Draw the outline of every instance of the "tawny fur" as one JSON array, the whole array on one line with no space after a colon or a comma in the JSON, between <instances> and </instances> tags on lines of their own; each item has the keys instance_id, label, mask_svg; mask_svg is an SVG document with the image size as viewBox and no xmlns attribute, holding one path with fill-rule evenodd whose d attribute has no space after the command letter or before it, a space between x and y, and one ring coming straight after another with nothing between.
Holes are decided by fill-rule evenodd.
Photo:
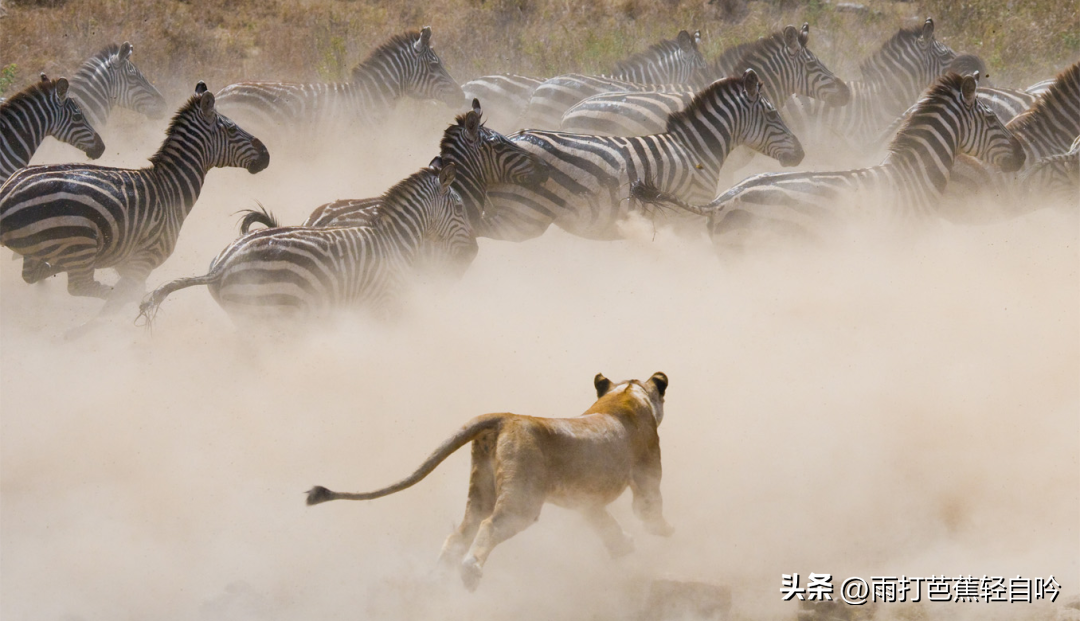
<instances>
[{"instance_id":1,"label":"tawny fur","mask_svg":"<svg viewBox=\"0 0 1080 621\"><path fill-rule=\"evenodd\" d=\"M308 505L339 499L366 500L386 496L418 483L456 450L472 441L472 464L466 512L461 525L446 539L439 562L445 566L459 566L465 586L472 591L478 585L484 563L494 547L535 522L545 501L581 511L614 557L633 551L633 542L605 508L629 487L633 493L633 510L653 535L668 536L673 530L663 517L660 484L662 469L657 429L663 417L663 401L668 382L667 375L658 372L645 381L631 380L616 384L599 374L593 379L599 399L579 417L562 419L540 418L506 413L481 415L469 421L459 432L445 441L412 475L392 485L369 493L337 493L317 485L308 492Z\"/></svg>"}]
</instances>

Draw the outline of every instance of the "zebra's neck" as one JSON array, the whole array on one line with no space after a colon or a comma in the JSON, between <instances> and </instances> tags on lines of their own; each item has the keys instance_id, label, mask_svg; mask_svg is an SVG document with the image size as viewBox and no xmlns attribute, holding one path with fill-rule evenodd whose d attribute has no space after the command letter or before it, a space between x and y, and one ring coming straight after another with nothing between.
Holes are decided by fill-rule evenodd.
<instances>
[{"instance_id":1,"label":"zebra's neck","mask_svg":"<svg viewBox=\"0 0 1080 621\"><path fill-rule=\"evenodd\" d=\"M904 141L902 147L894 148L901 136L891 145L889 154L879 168L888 172L896 193L897 202L900 206L925 211L935 206L943 195L950 178L956 160L958 149L957 139L952 133L940 131L940 125L927 122L920 123L913 118L901 135L912 134L923 136L920 140Z\"/></svg>"},{"instance_id":2,"label":"zebra's neck","mask_svg":"<svg viewBox=\"0 0 1080 621\"><path fill-rule=\"evenodd\" d=\"M372 105L387 109L393 108L398 100L403 96L407 77L403 72L403 68L388 57L380 55L376 57L367 59L353 70L351 84L354 94L361 99L361 105Z\"/></svg>"},{"instance_id":3,"label":"zebra's neck","mask_svg":"<svg viewBox=\"0 0 1080 621\"><path fill-rule=\"evenodd\" d=\"M375 226L386 232L382 237L407 263L411 263L419 253L424 240L430 233L434 225L433 206L436 202L439 189L438 177L428 171L421 171L408 178L393 188L386 194Z\"/></svg>"},{"instance_id":4,"label":"zebra's neck","mask_svg":"<svg viewBox=\"0 0 1080 621\"><path fill-rule=\"evenodd\" d=\"M31 156L50 133L54 130L59 114L57 107L53 104L49 92L42 90L29 98L10 101L6 104L9 108L4 115L3 122L0 126L0 140L2 140L2 156L16 156L17 161L10 162L10 171L6 171L9 162L1 162L6 172L11 172L26 165L30 158L22 158L23 154Z\"/></svg>"},{"instance_id":5,"label":"zebra's neck","mask_svg":"<svg viewBox=\"0 0 1080 621\"><path fill-rule=\"evenodd\" d=\"M698 160L692 164L705 175L714 179L718 177L721 168L731 150L736 146L743 129L741 115L716 105L697 111L691 115L681 116L669 126L667 134L672 135L690 151Z\"/></svg>"},{"instance_id":6,"label":"zebra's neck","mask_svg":"<svg viewBox=\"0 0 1080 621\"><path fill-rule=\"evenodd\" d=\"M146 171L160 182L158 187L166 187L173 191L169 195L179 199L175 206L180 210L175 214L182 221L189 214L201 191L207 172L213 165L212 147L207 142L198 129L184 128L183 120L174 122L166 139L155 155L151 158L152 166Z\"/></svg>"},{"instance_id":7,"label":"zebra's neck","mask_svg":"<svg viewBox=\"0 0 1080 621\"><path fill-rule=\"evenodd\" d=\"M105 125L113 107L118 103L118 86L115 82L107 59L103 59L95 56L84 63L70 81L70 88L71 94L80 105L81 109L92 125L97 128Z\"/></svg>"}]
</instances>

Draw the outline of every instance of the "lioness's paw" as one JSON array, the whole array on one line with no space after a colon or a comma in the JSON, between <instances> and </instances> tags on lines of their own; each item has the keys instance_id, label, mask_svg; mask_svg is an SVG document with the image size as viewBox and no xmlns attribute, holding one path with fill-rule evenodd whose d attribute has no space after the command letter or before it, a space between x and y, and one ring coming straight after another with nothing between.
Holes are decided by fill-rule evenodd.
<instances>
[{"instance_id":1,"label":"lioness's paw","mask_svg":"<svg viewBox=\"0 0 1080 621\"><path fill-rule=\"evenodd\" d=\"M659 521L661 522L650 523L646 525L646 530L651 534L664 537L670 537L674 532L674 528L665 521Z\"/></svg>"},{"instance_id":2,"label":"lioness's paw","mask_svg":"<svg viewBox=\"0 0 1080 621\"><path fill-rule=\"evenodd\" d=\"M635 544L633 538L627 534L622 539L609 547L609 553L612 558L619 558L627 555L631 553L635 550Z\"/></svg>"},{"instance_id":3,"label":"lioness's paw","mask_svg":"<svg viewBox=\"0 0 1080 621\"><path fill-rule=\"evenodd\" d=\"M468 556L461 564L461 575L465 588L471 592L475 591L479 584L482 574L482 569L477 559L473 556Z\"/></svg>"}]
</instances>

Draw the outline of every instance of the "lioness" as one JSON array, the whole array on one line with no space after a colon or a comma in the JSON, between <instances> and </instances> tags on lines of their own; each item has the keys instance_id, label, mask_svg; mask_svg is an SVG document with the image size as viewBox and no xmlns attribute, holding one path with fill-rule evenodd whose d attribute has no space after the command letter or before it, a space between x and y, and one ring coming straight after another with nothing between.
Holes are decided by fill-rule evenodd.
<instances>
[{"instance_id":1,"label":"lioness","mask_svg":"<svg viewBox=\"0 0 1080 621\"><path fill-rule=\"evenodd\" d=\"M505 413L478 415L445 442L410 476L388 487L368 493L338 493L317 485L306 493L308 506L335 499L362 500L378 498L406 489L424 478L452 453L472 440L472 462L468 499L464 518L458 529L445 540L439 563L449 567L460 563L461 578L470 592L478 586L484 563L494 547L535 522L545 501L583 512L614 558L633 551L633 542L606 509L629 486L634 494L632 507L650 533L666 537L674 531L662 516L661 459L657 428L663 417L664 394L669 383L666 374L657 372L645 382L631 380L616 384L598 373L593 380L599 399L580 416L566 419L541 418Z\"/></svg>"}]
</instances>

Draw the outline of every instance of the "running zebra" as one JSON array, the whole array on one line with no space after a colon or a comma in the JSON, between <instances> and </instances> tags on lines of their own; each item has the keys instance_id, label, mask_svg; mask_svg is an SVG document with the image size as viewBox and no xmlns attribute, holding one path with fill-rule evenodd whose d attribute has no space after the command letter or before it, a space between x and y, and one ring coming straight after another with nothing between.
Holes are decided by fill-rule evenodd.
<instances>
[{"instance_id":1,"label":"running zebra","mask_svg":"<svg viewBox=\"0 0 1080 621\"><path fill-rule=\"evenodd\" d=\"M837 139L845 140L857 151L865 151L878 145L877 140L896 118L902 115L937 77L946 73L957 56L955 52L935 38L933 20L928 17L921 27L902 28L860 66L863 80L849 82L851 93L850 103L842 107L830 107L820 101L798 98L799 105L787 106L785 115L794 130L804 139L815 143L834 144Z\"/></svg>"},{"instance_id":2,"label":"running zebra","mask_svg":"<svg viewBox=\"0 0 1080 621\"><path fill-rule=\"evenodd\" d=\"M431 45L431 27L425 27L419 32L413 31L394 36L375 50L353 70L351 82L335 83L242 82L227 86L219 92L218 99L222 109L241 119L254 121L259 127L281 131L294 131L301 128L330 127L339 122L350 122L364 128L374 127L392 110L403 96L438 100L455 109L462 105L464 98L462 90L449 74Z\"/></svg>"},{"instance_id":3,"label":"running zebra","mask_svg":"<svg viewBox=\"0 0 1080 621\"><path fill-rule=\"evenodd\" d=\"M586 238L606 240L622 236L617 223L625 219L636 206L627 200L630 183L640 179L653 179L670 192L690 202L707 200L714 195L719 172L730 150L741 143L780 161L783 166L794 166L802 161L803 151L798 139L789 131L770 102L761 93L761 84L754 70L747 70L743 76L718 80L698 94L688 107L670 117L666 133L640 137L603 137L528 130L512 135L510 139L549 164L549 178L537 188L509 185L496 186L489 193L493 206L482 222L478 235L510 240L523 240L538 236L553 222L567 231Z\"/></svg>"},{"instance_id":4,"label":"running zebra","mask_svg":"<svg viewBox=\"0 0 1080 621\"><path fill-rule=\"evenodd\" d=\"M717 247L742 246L748 236L775 234L790 237L817 237L828 226L849 221L858 215L883 217L892 221L919 220L933 215L949 180L956 154L965 153L1008 171L1015 171L1026 161L1022 145L976 97L977 78L950 73L936 81L921 100L919 106L890 145L888 155L881 165L870 168L832 172L765 173L745 180L705 206L682 205L645 183L637 184L631 191L636 198L667 203L708 215L708 230Z\"/></svg>"},{"instance_id":5,"label":"running zebra","mask_svg":"<svg viewBox=\"0 0 1080 621\"><path fill-rule=\"evenodd\" d=\"M474 79L461 85L467 99L478 99L485 102L489 115L489 123L501 131L512 131L520 128L515 126L537 87L544 82L544 79L510 74L495 74Z\"/></svg>"},{"instance_id":6,"label":"running zebra","mask_svg":"<svg viewBox=\"0 0 1080 621\"><path fill-rule=\"evenodd\" d=\"M435 265L462 274L475 257L478 247L460 198L451 188L455 172L454 164L443 164L438 157L427 167L398 183L382 196L377 219L372 225L345 227L284 227L254 231L236 240L216 257L207 275L175 280L155 290L140 307L140 316L152 321L162 302L175 290L205 284L218 304L234 319L325 317L335 309L363 307L385 317L395 310L404 284L417 267Z\"/></svg>"},{"instance_id":7,"label":"running zebra","mask_svg":"<svg viewBox=\"0 0 1080 621\"><path fill-rule=\"evenodd\" d=\"M85 165L34 166L17 171L0 189L0 244L24 256L23 277L28 284L67 271L70 295L106 298L105 310L111 311L142 292L148 274L168 258L175 246L182 224L197 199L208 170L213 167L236 166L255 174L268 166L270 156L261 142L215 111L214 97L200 81L194 94L173 118L162 146L150 160L152 166L138 170L117 169ZM115 289L95 280L95 270L112 267L121 274Z\"/></svg>"},{"instance_id":8,"label":"running zebra","mask_svg":"<svg viewBox=\"0 0 1080 621\"><path fill-rule=\"evenodd\" d=\"M92 159L97 159L104 151L104 143L84 116L78 104L69 95L69 82L64 78L50 81L43 72L40 81L27 87L0 105L0 185L17 170L26 166L45 137L52 136L83 151Z\"/></svg>"},{"instance_id":9,"label":"running zebra","mask_svg":"<svg viewBox=\"0 0 1080 621\"><path fill-rule=\"evenodd\" d=\"M481 224L488 201L488 188L496 184L516 184L528 187L536 187L547 179L548 167L542 160L500 134L486 127L482 121L483 111L478 100L474 99L471 111L457 117L456 122L445 130L440 146L440 158L443 163L456 165L453 188L461 198L469 221L475 228ZM302 225L311 227L354 226L367 224L375 214L381 199L341 200L321 206L314 211Z\"/></svg>"},{"instance_id":10,"label":"running zebra","mask_svg":"<svg viewBox=\"0 0 1080 621\"><path fill-rule=\"evenodd\" d=\"M764 95L780 108L794 93L821 100L830 106L845 106L851 97L846 84L825 67L807 46L810 26L805 22L800 31L791 25L757 41L735 47L740 55L728 69L721 67L732 54L726 52L714 67L716 77L741 74L747 69L754 69L762 81ZM685 107L693 98L694 93L688 90L680 93L659 93L655 92L602 94L585 99L572 107L564 114L561 124L562 131L603 135L631 136L652 134L663 131L669 115Z\"/></svg>"},{"instance_id":11,"label":"running zebra","mask_svg":"<svg viewBox=\"0 0 1080 621\"><path fill-rule=\"evenodd\" d=\"M134 48L129 41L122 44L113 44L103 49L82 64L70 82L70 93L80 105L93 126L104 127L113 108L117 106L135 111L151 119L163 118L168 110L165 99L130 59Z\"/></svg>"},{"instance_id":12,"label":"running zebra","mask_svg":"<svg viewBox=\"0 0 1080 621\"><path fill-rule=\"evenodd\" d=\"M703 87L710 82L705 60L698 48L698 38L684 30L679 32L675 41L665 40L622 62L612 76L593 76L578 74L568 74L551 78L536 87L518 125L527 128L559 128L564 113L571 107L585 98L602 93L656 91L665 92L695 90ZM647 78L648 82L633 81L629 78Z\"/></svg>"}]
</instances>

